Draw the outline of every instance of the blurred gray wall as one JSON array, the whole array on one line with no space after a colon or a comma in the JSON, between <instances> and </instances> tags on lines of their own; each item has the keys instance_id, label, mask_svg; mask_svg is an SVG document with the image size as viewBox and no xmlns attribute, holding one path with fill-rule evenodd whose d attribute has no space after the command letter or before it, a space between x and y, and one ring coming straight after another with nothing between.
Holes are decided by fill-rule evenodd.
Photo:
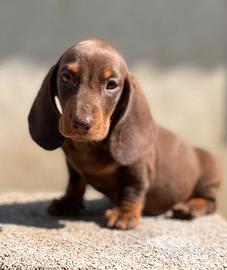
<instances>
[{"instance_id":1,"label":"blurred gray wall","mask_svg":"<svg viewBox=\"0 0 227 270\"><path fill-rule=\"evenodd\" d=\"M0 5L0 35L1 39L0 52L1 59L18 55L41 62L54 62L57 56L73 43L91 37L99 37L108 41L119 49L130 63L143 60L165 67L185 64L197 65L211 68L218 65L226 65L227 59L227 0L221 0L117 0L113 1L97 0L21 0L17 1L9 0L1 0Z\"/></svg>"}]
</instances>

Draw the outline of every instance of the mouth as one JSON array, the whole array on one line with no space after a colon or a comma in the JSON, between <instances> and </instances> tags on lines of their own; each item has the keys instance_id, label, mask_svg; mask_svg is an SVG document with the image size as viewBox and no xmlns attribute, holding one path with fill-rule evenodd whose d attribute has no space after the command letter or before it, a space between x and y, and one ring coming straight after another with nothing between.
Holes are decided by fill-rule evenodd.
<instances>
[{"instance_id":1,"label":"mouth","mask_svg":"<svg viewBox=\"0 0 227 270\"><path fill-rule=\"evenodd\" d=\"M67 127L70 125L65 125L63 118L63 116L61 116L59 120L59 130L62 135L67 138L69 138L74 141L77 142L90 142L94 141L95 142L102 141L106 137L108 132L104 132L104 130L99 128L94 128L93 130L85 131L76 131L70 128Z\"/></svg>"}]
</instances>

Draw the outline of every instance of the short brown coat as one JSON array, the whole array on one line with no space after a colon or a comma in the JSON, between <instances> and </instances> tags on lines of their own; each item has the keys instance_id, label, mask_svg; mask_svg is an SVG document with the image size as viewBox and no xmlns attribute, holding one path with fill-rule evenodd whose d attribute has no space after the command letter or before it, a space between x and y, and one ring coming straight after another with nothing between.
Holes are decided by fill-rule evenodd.
<instances>
[{"instance_id":1,"label":"short brown coat","mask_svg":"<svg viewBox=\"0 0 227 270\"><path fill-rule=\"evenodd\" d=\"M159 214L173 208L173 216L181 218L189 218L213 212L215 208L216 195L220 182L220 176L215 160L212 155L201 149L191 146L169 131L156 124L151 114L150 109L138 82L130 73L125 62L118 52L106 43L98 40L87 40L73 46L64 53L57 63L49 71L32 106L29 116L29 128L32 138L42 147L48 150L52 150L61 147L64 151L69 172L69 183L65 196L59 200L55 200L49 208L50 213L56 215L77 215L81 207L86 184L89 184L110 198L116 205L114 209L109 209L106 213L107 226L122 229L130 229L138 225L142 210L147 214ZM55 95L59 98L63 111L62 115L58 112L54 99ZM113 88L116 82L116 88L107 90L110 81Z\"/></svg>"}]
</instances>

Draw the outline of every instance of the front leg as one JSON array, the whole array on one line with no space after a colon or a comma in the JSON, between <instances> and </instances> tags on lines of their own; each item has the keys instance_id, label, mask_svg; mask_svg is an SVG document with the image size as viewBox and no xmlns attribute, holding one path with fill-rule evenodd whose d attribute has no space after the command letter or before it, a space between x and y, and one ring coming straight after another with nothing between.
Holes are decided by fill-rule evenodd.
<instances>
[{"instance_id":1,"label":"front leg","mask_svg":"<svg viewBox=\"0 0 227 270\"><path fill-rule=\"evenodd\" d=\"M106 223L109 228L114 228L123 230L136 228L140 224L140 219L144 204L145 198L148 188L149 184L147 172L145 164L139 162L131 166L126 167L122 167L120 171L119 182L121 192L120 196L119 205L116 207L107 210L105 214Z\"/></svg>"},{"instance_id":2,"label":"front leg","mask_svg":"<svg viewBox=\"0 0 227 270\"><path fill-rule=\"evenodd\" d=\"M83 198L85 191L86 185L85 181L81 179L81 178L75 170L73 170L71 166L67 163L68 170L69 174L69 181L67 189L65 195L61 198L53 201L49 207L48 209L48 213L52 215L59 216L77 216L79 213L81 208L83 208Z\"/></svg>"}]
</instances>

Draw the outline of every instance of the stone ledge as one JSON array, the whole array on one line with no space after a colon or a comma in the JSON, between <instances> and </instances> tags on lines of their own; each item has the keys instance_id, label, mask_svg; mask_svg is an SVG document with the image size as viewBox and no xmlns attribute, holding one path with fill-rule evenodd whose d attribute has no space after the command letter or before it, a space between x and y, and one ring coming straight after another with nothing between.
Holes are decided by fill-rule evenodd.
<instances>
[{"instance_id":1,"label":"stone ledge","mask_svg":"<svg viewBox=\"0 0 227 270\"><path fill-rule=\"evenodd\" d=\"M207 216L190 222L173 220L162 217L143 217L141 226L137 230L124 232L106 229L103 225L102 213L107 204L96 192L89 191L87 195L87 211L82 214L81 218L75 219L59 219L51 217L46 214L46 209L51 199L60 195L55 193L43 194L26 194L20 193L0 195L0 269L125 269L197 269L227 269L227 223L218 215Z\"/></svg>"}]
</instances>

